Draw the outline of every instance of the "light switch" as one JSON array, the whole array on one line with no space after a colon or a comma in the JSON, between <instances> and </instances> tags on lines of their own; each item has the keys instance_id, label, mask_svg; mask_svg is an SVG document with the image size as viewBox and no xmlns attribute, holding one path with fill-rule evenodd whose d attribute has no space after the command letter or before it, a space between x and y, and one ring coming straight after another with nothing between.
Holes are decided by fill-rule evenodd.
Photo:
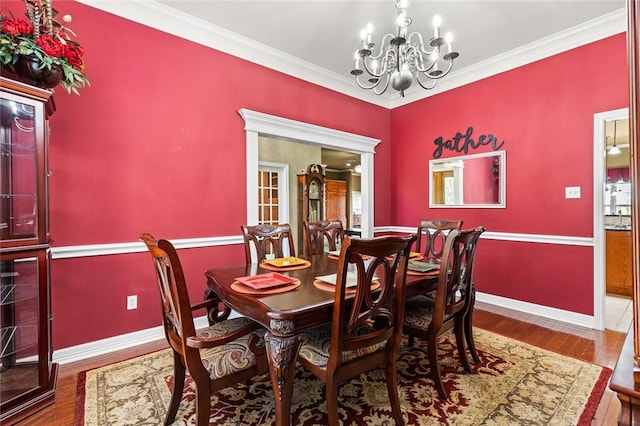
<instances>
[{"instance_id":1,"label":"light switch","mask_svg":"<svg viewBox=\"0 0 640 426\"><path fill-rule=\"evenodd\" d=\"M581 188L579 187L566 187L565 190L565 198L569 199L570 198L580 198L581 196Z\"/></svg>"}]
</instances>

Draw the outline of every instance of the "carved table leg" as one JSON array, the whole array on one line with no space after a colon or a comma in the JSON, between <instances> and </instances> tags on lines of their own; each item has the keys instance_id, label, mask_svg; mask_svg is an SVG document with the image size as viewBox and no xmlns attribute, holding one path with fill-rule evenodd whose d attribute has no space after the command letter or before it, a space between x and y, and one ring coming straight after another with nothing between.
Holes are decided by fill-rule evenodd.
<instances>
[{"instance_id":1,"label":"carved table leg","mask_svg":"<svg viewBox=\"0 0 640 426\"><path fill-rule=\"evenodd\" d=\"M299 349L304 338L298 335L280 336L274 334L269 330L265 335L265 345L269 364L271 380L275 398L276 420L276 426L289 426L291 423L291 405L293 390L294 379L296 368L296 360ZM273 320L271 329L275 331L292 326L288 321L279 321Z\"/></svg>"}]
</instances>

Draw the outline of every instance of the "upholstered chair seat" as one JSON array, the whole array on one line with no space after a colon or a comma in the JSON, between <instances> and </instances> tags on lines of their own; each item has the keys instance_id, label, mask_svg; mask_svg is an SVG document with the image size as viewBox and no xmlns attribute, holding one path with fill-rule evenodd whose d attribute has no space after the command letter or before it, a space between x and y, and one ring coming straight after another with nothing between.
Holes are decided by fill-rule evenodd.
<instances>
[{"instance_id":1,"label":"upholstered chair seat","mask_svg":"<svg viewBox=\"0 0 640 426\"><path fill-rule=\"evenodd\" d=\"M211 380L218 379L249 368L255 367L257 362L256 355L251 349L250 340L252 340L252 336L256 336L260 339L256 343L258 347L264 347L264 329L260 329L232 341L221 346L202 349L200 349L200 355L203 365L207 371ZM252 321L244 317L241 317L220 322L201 330L197 331L196 338L201 338L208 339L222 337L230 333L251 325Z\"/></svg>"},{"instance_id":2,"label":"upholstered chair seat","mask_svg":"<svg viewBox=\"0 0 640 426\"><path fill-rule=\"evenodd\" d=\"M420 295L407 299L405 303L405 311L404 324L413 328L426 331L431 323L434 309L434 299L424 295Z\"/></svg>"},{"instance_id":3,"label":"upholstered chair seat","mask_svg":"<svg viewBox=\"0 0 640 426\"><path fill-rule=\"evenodd\" d=\"M306 343L300 349L299 356L321 369L326 369L329 358L331 346L331 325L326 325L308 331L304 333ZM342 355L342 362L347 362L383 349L387 342L380 342L372 346L360 348L355 350L345 351ZM353 336L364 336L370 333L375 333L375 329L370 324L358 326L353 332Z\"/></svg>"}]
</instances>

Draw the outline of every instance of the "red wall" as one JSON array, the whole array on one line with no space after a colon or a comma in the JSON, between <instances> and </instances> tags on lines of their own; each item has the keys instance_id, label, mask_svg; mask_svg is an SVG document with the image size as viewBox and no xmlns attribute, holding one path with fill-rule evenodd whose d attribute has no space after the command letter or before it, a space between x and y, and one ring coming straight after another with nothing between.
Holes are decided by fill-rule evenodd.
<instances>
[{"instance_id":1,"label":"red wall","mask_svg":"<svg viewBox=\"0 0 640 426\"><path fill-rule=\"evenodd\" d=\"M415 226L421 217L463 218L466 226L485 225L489 231L578 236L592 236L592 209L593 113L627 106L625 47L624 36L620 35L390 111L77 3L57 2L59 13L73 15L71 26L86 49L87 72L92 84L77 96L56 90L57 111L51 119L50 156L50 211L54 247L136 241L142 231L171 239L237 235L246 217L244 124L237 112L240 107L381 139L375 155L375 225ZM146 252L122 255L53 260L51 280L54 348L58 349L160 325L159 304L152 267ZM588 248L485 240L477 264L478 290L587 314L592 313L592 250ZM428 209L428 162L432 157L434 138L450 137L472 125L477 133L492 133L505 142L507 153L507 209ZM204 288L203 272L209 267L244 260L241 246L181 250L181 254L193 300L200 299ZM582 199L564 200L564 186L581 186ZM22 2L4 0L0 9L22 15ZM126 311L126 295L138 294L138 310Z\"/></svg>"},{"instance_id":2,"label":"red wall","mask_svg":"<svg viewBox=\"0 0 640 426\"><path fill-rule=\"evenodd\" d=\"M627 72L625 34L620 34L393 110L391 137L393 142L392 179L395 197L393 223L402 226L416 226L421 218L436 216L449 219L464 219L464 227L483 225L492 232L593 237L593 113L628 107ZM586 247L482 240L476 278L479 291L586 314L593 315L593 249ZM469 126L474 127L474 136L491 133L505 143L500 149L506 150L506 209L428 209L428 162L433 158L434 140L440 136L447 140L459 132L464 133ZM565 199L566 186L580 186L581 199ZM489 146L481 146L469 154L491 151ZM445 151L442 158L462 155Z\"/></svg>"},{"instance_id":3,"label":"red wall","mask_svg":"<svg viewBox=\"0 0 640 426\"><path fill-rule=\"evenodd\" d=\"M240 235L240 226L246 220L245 153L244 123L237 111L244 108L380 139L375 162L376 200L375 217L384 224L391 221L390 189L386 182L390 165L390 111L283 74L74 2L58 2L55 6L60 13L74 16L70 25L85 48L86 71L92 84L77 97L57 88L55 96L57 111L51 119L50 156L50 205L53 246L135 242L143 231L171 239ZM53 260L51 280L54 350L159 325L161 320L154 274L148 255L140 254ZM200 301L205 284L203 271L223 262L245 262L241 246L180 251L193 299ZM2 1L1 10L21 16L24 9L22 2ZM138 310L126 311L126 295L138 294Z\"/></svg>"}]
</instances>

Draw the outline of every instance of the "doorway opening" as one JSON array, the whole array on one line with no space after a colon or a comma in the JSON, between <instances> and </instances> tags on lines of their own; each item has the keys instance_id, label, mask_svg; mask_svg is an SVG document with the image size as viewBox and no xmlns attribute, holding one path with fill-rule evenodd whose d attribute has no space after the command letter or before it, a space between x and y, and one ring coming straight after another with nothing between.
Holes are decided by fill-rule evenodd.
<instances>
[{"instance_id":1,"label":"doorway opening","mask_svg":"<svg viewBox=\"0 0 640 426\"><path fill-rule=\"evenodd\" d=\"M258 189L255 183L258 172L259 156L259 137L263 135L281 140L304 143L318 147L351 152L360 155L361 181L361 232L363 237L373 237L374 209L373 197L374 191L374 165L373 158L376 146L381 140L364 136L270 115L241 108L239 112L245 122L246 146L246 179L247 201L247 223L257 223L258 217Z\"/></svg>"},{"instance_id":2,"label":"doorway opening","mask_svg":"<svg viewBox=\"0 0 640 426\"><path fill-rule=\"evenodd\" d=\"M594 114L594 259L594 327L601 330L605 328L626 333L632 320L631 288L631 237L630 214L632 201L625 191L629 186L628 170L629 166L628 108ZM622 152L614 155L609 153L614 143Z\"/></svg>"}]
</instances>

